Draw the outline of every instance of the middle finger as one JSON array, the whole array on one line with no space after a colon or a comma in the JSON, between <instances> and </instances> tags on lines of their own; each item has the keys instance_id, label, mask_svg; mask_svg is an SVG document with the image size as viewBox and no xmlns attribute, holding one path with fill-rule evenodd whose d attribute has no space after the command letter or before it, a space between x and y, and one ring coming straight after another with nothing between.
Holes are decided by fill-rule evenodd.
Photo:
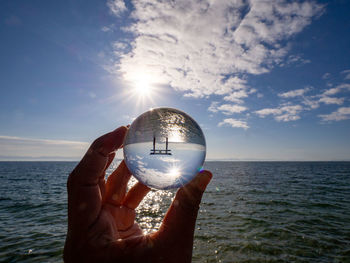
<instances>
[{"instance_id":1,"label":"middle finger","mask_svg":"<svg viewBox=\"0 0 350 263\"><path fill-rule=\"evenodd\" d=\"M118 167L108 178L106 184L106 191L104 201L110 204L118 206L122 204L126 194L127 186L129 180L131 176L131 174L124 161L125 160L123 160Z\"/></svg>"}]
</instances>

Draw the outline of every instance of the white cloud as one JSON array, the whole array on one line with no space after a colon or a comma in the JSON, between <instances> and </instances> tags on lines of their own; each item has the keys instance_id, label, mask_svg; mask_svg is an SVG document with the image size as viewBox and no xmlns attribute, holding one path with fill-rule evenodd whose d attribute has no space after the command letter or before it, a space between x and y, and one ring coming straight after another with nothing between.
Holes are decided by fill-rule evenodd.
<instances>
[{"instance_id":1,"label":"white cloud","mask_svg":"<svg viewBox=\"0 0 350 263\"><path fill-rule=\"evenodd\" d=\"M215 113L220 111L221 112L226 115L231 115L235 113L240 113L246 111L248 108L244 106L238 105L228 104L224 104L219 106L219 102L215 101L213 101L210 106L209 105L208 111L213 112Z\"/></svg>"},{"instance_id":2,"label":"white cloud","mask_svg":"<svg viewBox=\"0 0 350 263\"><path fill-rule=\"evenodd\" d=\"M300 119L299 113L304 109L301 105L286 105L276 108L267 108L256 111L254 112L262 118L264 118L269 115L273 115L276 121L283 121L285 122L290 121L294 121Z\"/></svg>"},{"instance_id":3,"label":"white cloud","mask_svg":"<svg viewBox=\"0 0 350 263\"><path fill-rule=\"evenodd\" d=\"M242 128L246 130L249 128L247 122L240 120L239 120L232 118L229 118L225 119L217 125L220 127L225 126L230 126L234 128Z\"/></svg>"},{"instance_id":4,"label":"white cloud","mask_svg":"<svg viewBox=\"0 0 350 263\"><path fill-rule=\"evenodd\" d=\"M342 92L346 91L350 91L350 84L344 83L342 83L333 88L331 88L323 92L322 94L318 95L318 97L320 97L319 101L320 103L331 104L335 104L339 105L343 104L345 99L344 98L330 97Z\"/></svg>"},{"instance_id":5,"label":"white cloud","mask_svg":"<svg viewBox=\"0 0 350 263\"><path fill-rule=\"evenodd\" d=\"M188 96L199 98L214 95L223 96L223 100L240 103L251 93L246 77L249 73L255 75L268 72L275 66L281 64L288 51L288 39L301 31L311 22L312 18L322 13L323 6L312 1L292 2L285 0L277 1L273 0L265 1L258 0L244 1L237 0L225 1L198 1L180 0L175 3L171 1L158 1L141 0L132 2L133 6L131 16L134 20L133 24L126 27L127 31L134 34L134 39L127 41L131 43L128 49L123 50L116 48L115 53L117 57L115 69L128 85L132 85L147 76L149 84L169 85L174 89ZM108 1L111 11L119 15L126 10L125 4L121 4L120 0ZM295 56L291 60L301 61L302 58Z\"/></svg>"},{"instance_id":6,"label":"white cloud","mask_svg":"<svg viewBox=\"0 0 350 263\"><path fill-rule=\"evenodd\" d=\"M349 91L350 91L350 84L344 83L337 86L337 87L341 89L345 89Z\"/></svg>"},{"instance_id":7,"label":"white cloud","mask_svg":"<svg viewBox=\"0 0 350 263\"><path fill-rule=\"evenodd\" d=\"M263 118L267 116L268 115L278 115L282 113L281 109L277 108L264 108L266 109L262 109L255 112L257 114L261 117Z\"/></svg>"},{"instance_id":8,"label":"white cloud","mask_svg":"<svg viewBox=\"0 0 350 263\"><path fill-rule=\"evenodd\" d=\"M304 110L312 110L320 107L321 103L328 105L332 104L341 105L344 103L345 99L344 97L334 97L334 95L347 90L350 90L350 84L343 83L333 88L331 88L319 94L308 96L305 94L313 88L311 87L307 87L302 89L298 89L278 94L278 96L285 99L294 98L298 98L301 103L308 107L303 108L299 105L294 106L286 105L275 108L267 108L254 112L263 118L269 115L273 115L276 121L292 121L300 119L300 113Z\"/></svg>"},{"instance_id":9,"label":"white cloud","mask_svg":"<svg viewBox=\"0 0 350 263\"><path fill-rule=\"evenodd\" d=\"M83 142L60 140L55 140L35 139L19 137L9 136L0 136L0 146L1 150L0 159L47 159L57 160L64 159L80 159L89 146L89 143Z\"/></svg>"},{"instance_id":10,"label":"white cloud","mask_svg":"<svg viewBox=\"0 0 350 263\"><path fill-rule=\"evenodd\" d=\"M327 90L322 94L324 95L333 95L338 93L342 90L338 87L334 88L332 88Z\"/></svg>"},{"instance_id":11,"label":"white cloud","mask_svg":"<svg viewBox=\"0 0 350 263\"><path fill-rule=\"evenodd\" d=\"M232 115L234 113L240 113L247 110L247 107L242 106L238 105L224 104L220 106L217 109L227 115Z\"/></svg>"},{"instance_id":12,"label":"white cloud","mask_svg":"<svg viewBox=\"0 0 350 263\"><path fill-rule=\"evenodd\" d=\"M309 86L302 89L298 89L278 94L278 96L284 99L289 99L293 98L306 106L307 107L303 107L299 105L293 105L289 102L275 108L266 108L254 112L262 118L263 118L269 115L272 115L276 121L294 121L300 119L300 112L307 110L311 110L319 108L321 104L331 105L333 104L338 105L342 105L345 101L347 97L334 97L339 93L343 92L350 91L350 83L341 83L341 84L323 91L317 94L313 95L308 95L307 93L312 90L314 91L313 87ZM347 108L342 107L340 112L334 112L330 114L326 115L318 115L326 120L334 118L337 120L347 119L346 115L343 111ZM330 73L325 73L322 79L326 79L330 77ZM346 70L340 73L344 74L350 74L350 70Z\"/></svg>"},{"instance_id":13,"label":"white cloud","mask_svg":"<svg viewBox=\"0 0 350 263\"><path fill-rule=\"evenodd\" d=\"M328 96L324 97L321 97L319 101L320 102L327 104L335 104L339 105L343 104L344 100L344 98L326 97Z\"/></svg>"},{"instance_id":14,"label":"white cloud","mask_svg":"<svg viewBox=\"0 0 350 263\"><path fill-rule=\"evenodd\" d=\"M295 121L301 118L300 117L300 116L288 113L286 113L275 117L276 120L278 121L282 121L286 122L291 121Z\"/></svg>"},{"instance_id":15,"label":"white cloud","mask_svg":"<svg viewBox=\"0 0 350 263\"><path fill-rule=\"evenodd\" d=\"M319 101L317 100L312 99L305 97L303 97L302 103L307 106L311 108L308 109L315 109L319 107Z\"/></svg>"},{"instance_id":16,"label":"white cloud","mask_svg":"<svg viewBox=\"0 0 350 263\"><path fill-rule=\"evenodd\" d=\"M350 91L350 84L344 83L339 85L334 88L329 89L324 92L323 95L333 95L343 91L346 90Z\"/></svg>"},{"instance_id":17,"label":"white cloud","mask_svg":"<svg viewBox=\"0 0 350 263\"><path fill-rule=\"evenodd\" d=\"M322 79L326 79L330 78L331 74L327 72L328 73L325 73L322 77Z\"/></svg>"},{"instance_id":18,"label":"white cloud","mask_svg":"<svg viewBox=\"0 0 350 263\"><path fill-rule=\"evenodd\" d=\"M350 80L350 69L346 70L345 70L340 73L345 74L344 80L345 79L346 80Z\"/></svg>"},{"instance_id":19,"label":"white cloud","mask_svg":"<svg viewBox=\"0 0 350 263\"><path fill-rule=\"evenodd\" d=\"M100 29L104 32L107 32L112 31L111 27L105 26L104 26Z\"/></svg>"},{"instance_id":20,"label":"white cloud","mask_svg":"<svg viewBox=\"0 0 350 263\"><path fill-rule=\"evenodd\" d=\"M217 111L218 113L218 108L219 102L215 101L214 101L212 102L211 103L211 104L208 109L208 111L216 113Z\"/></svg>"},{"instance_id":21,"label":"white cloud","mask_svg":"<svg viewBox=\"0 0 350 263\"><path fill-rule=\"evenodd\" d=\"M350 119L350 107L341 107L337 111L330 113L332 114L318 115L325 121L338 121L343 120Z\"/></svg>"},{"instance_id":22,"label":"white cloud","mask_svg":"<svg viewBox=\"0 0 350 263\"><path fill-rule=\"evenodd\" d=\"M283 93L278 94L278 96L285 98L291 98L304 95L307 92L311 90L309 89L311 88L307 87L303 89L298 89L290 91Z\"/></svg>"},{"instance_id":23,"label":"white cloud","mask_svg":"<svg viewBox=\"0 0 350 263\"><path fill-rule=\"evenodd\" d=\"M226 96L223 98L224 100L233 102L238 103L243 103L242 97L243 98L249 97L248 96L248 92L246 90L242 89L242 90L235 91L230 94L231 95Z\"/></svg>"},{"instance_id":24,"label":"white cloud","mask_svg":"<svg viewBox=\"0 0 350 263\"><path fill-rule=\"evenodd\" d=\"M286 64L299 64L299 65L311 63L311 60L302 58L300 55L289 55L286 61Z\"/></svg>"},{"instance_id":25,"label":"white cloud","mask_svg":"<svg viewBox=\"0 0 350 263\"><path fill-rule=\"evenodd\" d=\"M119 16L124 12L127 10L125 3L123 0L108 0L107 3L107 5L111 11L114 15Z\"/></svg>"}]
</instances>

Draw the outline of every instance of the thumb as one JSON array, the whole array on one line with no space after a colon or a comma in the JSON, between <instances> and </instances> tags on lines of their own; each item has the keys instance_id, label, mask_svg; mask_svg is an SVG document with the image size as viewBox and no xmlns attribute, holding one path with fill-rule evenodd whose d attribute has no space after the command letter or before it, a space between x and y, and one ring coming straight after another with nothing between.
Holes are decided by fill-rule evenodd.
<instances>
[{"instance_id":1,"label":"thumb","mask_svg":"<svg viewBox=\"0 0 350 263\"><path fill-rule=\"evenodd\" d=\"M197 174L197 176L187 185L179 189L163 221L158 233L162 242L171 242L173 247L178 247L179 245L190 258L192 254L193 239L195 224L202 196L212 177L211 172L204 170Z\"/></svg>"}]
</instances>

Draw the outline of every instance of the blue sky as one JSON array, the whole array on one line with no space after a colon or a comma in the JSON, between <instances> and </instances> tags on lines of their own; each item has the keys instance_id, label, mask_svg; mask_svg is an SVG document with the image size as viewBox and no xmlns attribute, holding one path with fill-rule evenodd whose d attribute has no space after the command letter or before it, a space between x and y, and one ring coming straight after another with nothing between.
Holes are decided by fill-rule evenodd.
<instances>
[{"instance_id":1,"label":"blue sky","mask_svg":"<svg viewBox=\"0 0 350 263\"><path fill-rule=\"evenodd\" d=\"M207 159L258 160L350 160L350 30L350 1L177 1L173 3L158 1L22 1L1 1L0 8L0 32L1 36L0 61L0 140L0 160L78 160L94 138L119 126L128 124L137 116L152 107L165 106L178 108L190 114L201 126L207 138Z\"/></svg>"}]
</instances>

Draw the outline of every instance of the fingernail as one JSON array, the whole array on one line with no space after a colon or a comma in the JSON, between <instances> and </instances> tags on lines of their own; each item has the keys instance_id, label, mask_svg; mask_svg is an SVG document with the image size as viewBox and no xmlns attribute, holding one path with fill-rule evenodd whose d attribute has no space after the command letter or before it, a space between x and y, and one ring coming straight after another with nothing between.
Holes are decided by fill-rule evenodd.
<instances>
[{"instance_id":1,"label":"fingernail","mask_svg":"<svg viewBox=\"0 0 350 263\"><path fill-rule=\"evenodd\" d=\"M209 183L212 177L212 176L211 172L204 170L199 173L198 174L194 180L194 184L202 191L204 191Z\"/></svg>"}]
</instances>

